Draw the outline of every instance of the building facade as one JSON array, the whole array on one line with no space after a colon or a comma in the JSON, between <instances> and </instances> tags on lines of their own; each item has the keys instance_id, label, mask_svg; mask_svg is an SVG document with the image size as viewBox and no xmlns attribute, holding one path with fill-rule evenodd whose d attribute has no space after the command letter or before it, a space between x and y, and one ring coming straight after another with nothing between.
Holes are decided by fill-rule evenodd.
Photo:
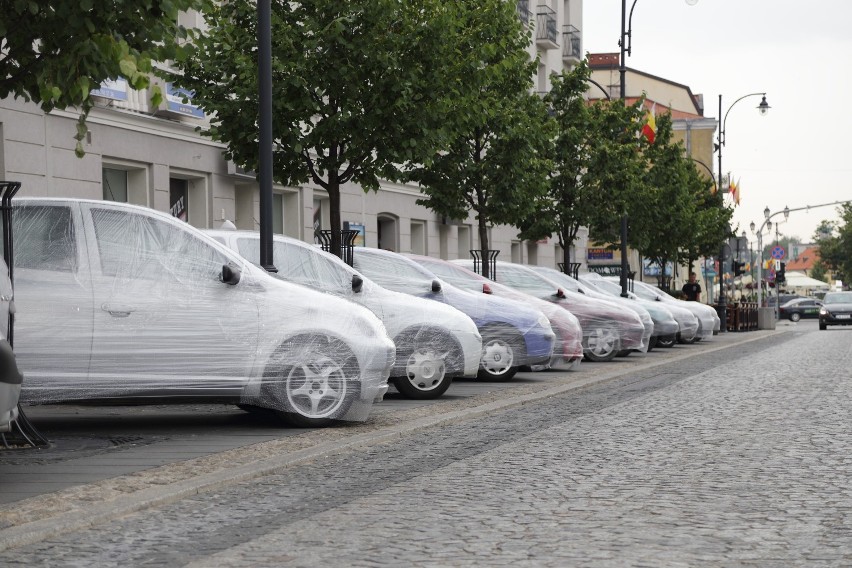
<instances>
[{"instance_id":1,"label":"building facade","mask_svg":"<svg viewBox=\"0 0 852 568\"><path fill-rule=\"evenodd\" d=\"M0 177L23 183L19 196L52 196L124 201L166 211L199 228L216 228L228 219L241 229L259 228L259 186L253 174L242 171L223 157L224 146L200 135L195 129L208 121L201 109L183 102L185 93L173 91L170 84L161 84L166 101L152 108L148 91L134 91L122 80L106 82L94 93L96 103L87 120L89 131L83 143L86 155L78 159L74 153L77 115L73 110L44 113L36 105L13 99L0 100ZM360 231L359 245L429 255L447 259L466 258L479 246L475 219L448 220L415 203L420 196L417 186L384 182L378 192L366 193L354 183L341 188L341 218L347 228ZM539 60L535 89L544 92L550 90L550 76L582 60L582 0L517 0L517 13L531 33L530 56ZM275 186L273 190L273 232L313 242L318 231L329 228L328 195L310 182L298 187ZM534 242L518 240L516 228L497 226L490 229L490 247L500 250L499 259L553 266L562 255L552 238ZM186 26L204 26L199 14L182 14L180 23Z\"/></svg>"}]
</instances>

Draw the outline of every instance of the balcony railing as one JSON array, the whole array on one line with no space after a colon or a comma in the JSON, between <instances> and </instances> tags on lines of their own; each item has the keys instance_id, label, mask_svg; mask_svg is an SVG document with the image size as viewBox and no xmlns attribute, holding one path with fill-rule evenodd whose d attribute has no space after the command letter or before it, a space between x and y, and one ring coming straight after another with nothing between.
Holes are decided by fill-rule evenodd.
<instances>
[{"instance_id":1,"label":"balcony railing","mask_svg":"<svg viewBox=\"0 0 852 568\"><path fill-rule=\"evenodd\" d=\"M554 49L558 47L558 29L556 16L556 12L548 6L544 5L538 5L536 12L536 41L539 47L546 49Z\"/></svg>"},{"instance_id":2,"label":"balcony railing","mask_svg":"<svg viewBox=\"0 0 852 568\"><path fill-rule=\"evenodd\" d=\"M524 25L529 25L532 18L532 12L530 6L530 0L518 0L517 5L517 10L519 18Z\"/></svg>"},{"instance_id":3,"label":"balcony railing","mask_svg":"<svg viewBox=\"0 0 852 568\"><path fill-rule=\"evenodd\" d=\"M563 28L563 60L576 60L578 63L582 58L582 39L580 30L572 25L565 25Z\"/></svg>"}]
</instances>

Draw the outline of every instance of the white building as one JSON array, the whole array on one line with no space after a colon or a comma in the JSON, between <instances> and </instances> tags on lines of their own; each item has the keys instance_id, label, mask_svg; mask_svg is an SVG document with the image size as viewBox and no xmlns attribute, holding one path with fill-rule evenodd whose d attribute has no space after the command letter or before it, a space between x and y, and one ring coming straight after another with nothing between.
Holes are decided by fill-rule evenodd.
<instances>
[{"instance_id":1,"label":"white building","mask_svg":"<svg viewBox=\"0 0 852 568\"><path fill-rule=\"evenodd\" d=\"M21 196L55 196L126 201L170 212L199 228L218 227L226 218L242 229L259 228L259 191L257 182L223 158L223 146L199 135L194 128L206 120L200 109L181 103L178 96L152 109L147 92L131 90L124 81L114 81L97 90L96 105L88 119L89 132L83 144L87 155L81 159L74 155L77 112L57 111L45 115L36 105L12 99L0 100L0 179L22 182ZM451 259L470 256L470 250L479 246L473 217L460 221L448 221L414 202L421 196L417 187L385 182L378 193L367 193L352 183L341 190L341 218L351 228L364 229L364 245ZM518 15L529 25L533 36L529 52L540 59L535 89L544 92L550 90L550 76L582 60L582 0L517 0ZM310 183L299 187L273 187L273 231L312 242L316 230L330 227L327 194ZM520 241L512 227L498 226L491 229L490 247L501 251L498 259L554 266L561 253L552 239L536 242ZM200 16L182 15L182 25L201 26ZM579 247L581 260L585 258L585 241Z\"/></svg>"}]
</instances>

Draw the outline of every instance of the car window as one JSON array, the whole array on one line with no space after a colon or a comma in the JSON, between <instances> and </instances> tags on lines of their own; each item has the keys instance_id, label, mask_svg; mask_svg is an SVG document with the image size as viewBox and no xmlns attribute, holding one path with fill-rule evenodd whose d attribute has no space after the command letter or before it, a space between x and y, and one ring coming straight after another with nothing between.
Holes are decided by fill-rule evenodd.
<instances>
[{"instance_id":1,"label":"car window","mask_svg":"<svg viewBox=\"0 0 852 568\"><path fill-rule=\"evenodd\" d=\"M103 275L127 278L156 279L162 277L164 272L182 280L218 280L223 264L229 263L230 259L219 251L189 232L162 221L132 212L93 208L91 212L95 230L102 271Z\"/></svg>"},{"instance_id":2,"label":"car window","mask_svg":"<svg viewBox=\"0 0 852 568\"><path fill-rule=\"evenodd\" d=\"M393 289L408 291L412 291L411 285L422 287L435 278L428 270L422 269L413 261L400 256L356 252L354 258L354 267L375 283Z\"/></svg>"},{"instance_id":3,"label":"car window","mask_svg":"<svg viewBox=\"0 0 852 568\"><path fill-rule=\"evenodd\" d=\"M826 294L822 302L827 305L833 304L848 303L852 303L852 292L834 292Z\"/></svg>"},{"instance_id":4,"label":"car window","mask_svg":"<svg viewBox=\"0 0 852 568\"><path fill-rule=\"evenodd\" d=\"M536 274L522 269L517 269L510 266L501 265L496 268L497 281L515 288L531 292L537 294L555 294L559 287L541 278Z\"/></svg>"},{"instance_id":5,"label":"car window","mask_svg":"<svg viewBox=\"0 0 852 568\"><path fill-rule=\"evenodd\" d=\"M69 272L75 271L77 267L77 252L74 228L72 221L70 208L65 206L42 206L29 205L15 207L13 215L14 253L15 268L23 268Z\"/></svg>"}]
</instances>

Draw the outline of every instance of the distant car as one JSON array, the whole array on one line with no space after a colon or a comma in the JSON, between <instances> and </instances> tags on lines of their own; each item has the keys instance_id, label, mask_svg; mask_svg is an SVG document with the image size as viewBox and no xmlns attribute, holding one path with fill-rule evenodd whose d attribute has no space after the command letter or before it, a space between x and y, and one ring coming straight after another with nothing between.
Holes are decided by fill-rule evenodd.
<instances>
[{"instance_id":1,"label":"distant car","mask_svg":"<svg viewBox=\"0 0 852 568\"><path fill-rule=\"evenodd\" d=\"M809 298L798 298L787 302L779 307L779 318L785 318L791 321L796 322L803 318L818 318L821 306L823 305L821 301Z\"/></svg>"},{"instance_id":2,"label":"distant car","mask_svg":"<svg viewBox=\"0 0 852 568\"><path fill-rule=\"evenodd\" d=\"M819 330L826 330L829 325L852 325L852 291L843 291L839 292L830 292L825 295L823 299L823 305L820 309L819 314Z\"/></svg>"},{"instance_id":3,"label":"distant car","mask_svg":"<svg viewBox=\"0 0 852 568\"><path fill-rule=\"evenodd\" d=\"M143 207L104 201L20 198L13 208L16 306L15 348L19 366L27 378L21 400L30 404L118 399L140 401L197 401L231 403L248 410L269 409L295 426L319 427L336 420L366 420L373 403L383 397L396 350L381 321L371 311L347 301L275 279L197 229L169 215Z\"/></svg>"},{"instance_id":4,"label":"distant car","mask_svg":"<svg viewBox=\"0 0 852 568\"><path fill-rule=\"evenodd\" d=\"M656 287L640 281L633 281L633 291L640 297L647 299L666 303L667 307L670 305L684 308L692 312L698 320L698 330L692 339L679 335L678 340L682 342L689 342L712 338L714 331L719 329L719 317L714 308L699 302L679 300L673 297ZM616 281L614 277L607 277L611 281Z\"/></svg>"},{"instance_id":5,"label":"distant car","mask_svg":"<svg viewBox=\"0 0 852 568\"><path fill-rule=\"evenodd\" d=\"M578 319L568 311L546 301L497 283L459 265L448 261L425 256L408 254L407 256L431 271L442 280L460 288L474 292L480 292L520 302L539 310L547 317L556 336L553 356L548 364L540 366L552 367L575 364L583 358L582 330Z\"/></svg>"},{"instance_id":6,"label":"distant car","mask_svg":"<svg viewBox=\"0 0 852 568\"><path fill-rule=\"evenodd\" d=\"M558 284L527 267L519 264L497 261L496 266L496 281L516 289L554 303L569 311L579 319L583 332L584 357L591 362L602 362L611 361L621 350L647 350L647 345L643 341L646 330L641 320L634 311L614 305L610 302L588 297L578 293L564 290ZM472 260L460 259L453 262L469 268L473 266Z\"/></svg>"},{"instance_id":7,"label":"distant car","mask_svg":"<svg viewBox=\"0 0 852 568\"><path fill-rule=\"evenodd\" d=\"M281 279L335 295L357 303L369 309L381 319L396 345L396 360L390 375L394 385L403 396L414 399L432 399L443 395L455 376L476 376L479 367L482 347L481 337L474 322L465 314L448 305L389 290L379 286L335 256L305 242L274 234L273 247L273 263L278 271L274 276ZM234 250L256 265L260 263L259 234L253 231L219 230L207 230L207 234Z\"/></svg>"},{"instance_id":8,"label":"distant car","mask_svg":"<svg viewBox=\"0 0 852 568\"><path fill-rule=\"evenodd\" d=\"M440 280L437 276L419 264L400 254L373 248L354 247L354 268L383 287L448 304L468 315L476 324L482 337L482 354L479 374L480 378L499 381L510 380L521 367L549 362L553 354L555 337L548 319L539 311L513 301L465 291Z\"/></svg>"},{"instance_id":9,"label":"distant car","mask_svg":"<svg viewBox=\"0 0 852 568\"><path fill-rule=\"evenodd\" d=\"M769 293L766 298L766 305L769 307L774 307L782 305L793 300L800 299L807 299L807 297L796 294L782 294L776 295L772 293Z\"/></svg>"}]
</instances>

